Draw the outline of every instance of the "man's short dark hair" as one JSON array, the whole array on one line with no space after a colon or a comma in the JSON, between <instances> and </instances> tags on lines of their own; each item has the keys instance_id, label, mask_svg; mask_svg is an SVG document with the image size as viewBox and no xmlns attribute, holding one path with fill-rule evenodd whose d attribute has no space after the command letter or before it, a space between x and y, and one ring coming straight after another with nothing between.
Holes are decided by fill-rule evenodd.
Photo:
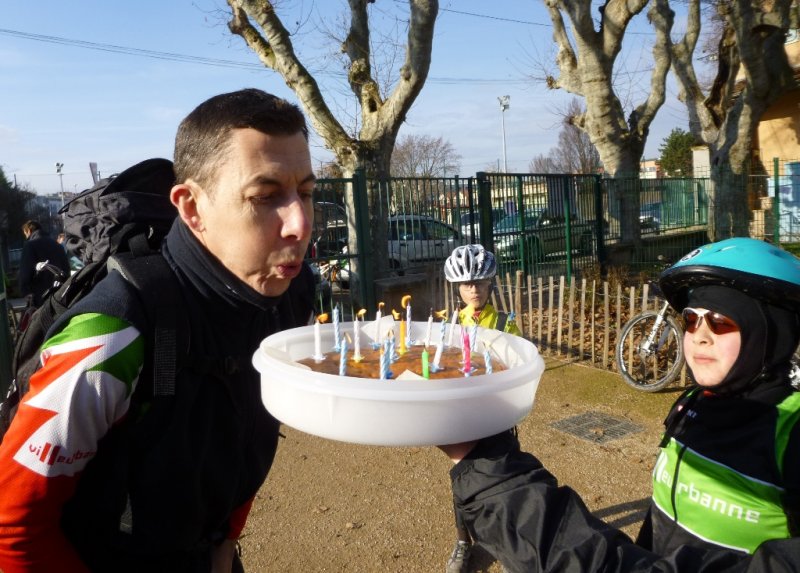
<instances>
[{"instance_id":1,"label":"man's short dark hair","mask_svg":"<svg viewBox=\"0 0 800 573\"><path fill-rule=\"evenodd\" d=\"M33 233L34 231L41 230L41 225L38 221L34 220L27 220L22 226L23 232Z\"/></svg>"},{"instance_id":2,"label":"man's short dark hair","mask_svg":"<svg viewBox=\"0 0 800 573\"><path fill-rule=\"evenodd\" d=\"M176 136L174 154L174 166L177 183L192 179L205 189L213 187L216 169L220 162L226 158L232 130L237 129L252 128L269 135L287 136L302 133L308 140L308 130L303 113L296 105L261 90L251 88L212 97L195 108L180 124Z\"/></svg>"}]
</instances>

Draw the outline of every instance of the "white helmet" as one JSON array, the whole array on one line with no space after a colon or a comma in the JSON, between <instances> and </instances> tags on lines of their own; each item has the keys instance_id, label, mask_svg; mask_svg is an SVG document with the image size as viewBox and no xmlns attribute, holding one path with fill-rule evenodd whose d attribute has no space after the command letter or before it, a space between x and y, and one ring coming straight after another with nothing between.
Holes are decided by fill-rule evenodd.
<instances>
[{"instance_id":1,"label":"white helmet","mask_svg":"<svg viewBox=\"0 0 800 573\"><path fill-rule=\"evenodd\" d=\"M479 244L474 244L456 247L446 261L444 266L445 276L448 282L454 283L467 282L492 278L496 275L497 267L494 255Z\"/></svg>"}]
</instances>

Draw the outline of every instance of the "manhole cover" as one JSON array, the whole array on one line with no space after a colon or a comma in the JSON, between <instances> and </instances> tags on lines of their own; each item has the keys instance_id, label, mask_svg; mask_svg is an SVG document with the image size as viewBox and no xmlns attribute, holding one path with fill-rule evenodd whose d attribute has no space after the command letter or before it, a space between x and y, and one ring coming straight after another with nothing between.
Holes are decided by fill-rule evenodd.
<instances>
[{"instance_id":1,"label":"manhole cover","mask_svg":"<svg viewBox=\"0 0 800 573\"><path fill-rule=\"evenodd\" d=\"M618 418L602 413L589 411L585 413L561 420L551 424L554 428L595 443L603 443L620 438L628 434L642 431L642 428L626 420Z\"/></svg>"}]
</instances>

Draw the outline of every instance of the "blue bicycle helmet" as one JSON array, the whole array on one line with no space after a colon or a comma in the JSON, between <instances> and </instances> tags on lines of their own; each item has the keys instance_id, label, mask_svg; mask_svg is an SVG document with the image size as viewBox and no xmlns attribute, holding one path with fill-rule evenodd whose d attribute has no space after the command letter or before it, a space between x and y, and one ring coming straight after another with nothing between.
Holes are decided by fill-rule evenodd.
<instances>
[{"instance_id":1,"label":"blue bicycle helmet","mask_svg":"<svg viewBox=\"0 0 800 573\"><path fill-rule=\"evenodd\" d=\"M788 252L769 243L749 238L731 238L694 249L675 264L663 272L659 280L659 287L673 308L681 312L687 305L689 292L696 287L706 285L719 285L736 289L756 299L796 312L800 312L800 260Z\"/></svg>"}]
</instances>

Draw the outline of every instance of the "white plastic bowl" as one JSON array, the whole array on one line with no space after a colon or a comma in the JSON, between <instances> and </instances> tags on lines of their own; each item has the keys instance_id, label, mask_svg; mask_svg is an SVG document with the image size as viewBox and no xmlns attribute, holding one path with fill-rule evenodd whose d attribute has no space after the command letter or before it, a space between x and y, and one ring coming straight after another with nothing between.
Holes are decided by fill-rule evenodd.
<instances>
[{"instance_id":1,"label":"white plastic bowl","mask_svg":"<svg viewBox=\"0 0 800 573\"><path fill-rule=\"evenodd\" d=\"M314 355L314 326L307 326L277 333L265 339L254 354L253 363L261 375L262 400L269 411L281 422L307 433L335 440L363 444L390 446L425 446L458 443L489 436L514 426L530 412L544 365L536 347L524 338L479 328L478 345L490 340L492 353L509 369L488 375L432 380L377 380L313 372L293 361ZM332 350L334 337L333 324L322 324L320 328L323 353ZM362 330L361 343L366 344L373 339L376 325L368 323ZM424 322L412 322L414 337L422 337L428 324ZM341 331L353 335L353 323L341 323ZM390 321L381 323L381 333L398 326ZM456 326L454 341L460 340L460 327Z\"/></svg>"}]
</instances>

